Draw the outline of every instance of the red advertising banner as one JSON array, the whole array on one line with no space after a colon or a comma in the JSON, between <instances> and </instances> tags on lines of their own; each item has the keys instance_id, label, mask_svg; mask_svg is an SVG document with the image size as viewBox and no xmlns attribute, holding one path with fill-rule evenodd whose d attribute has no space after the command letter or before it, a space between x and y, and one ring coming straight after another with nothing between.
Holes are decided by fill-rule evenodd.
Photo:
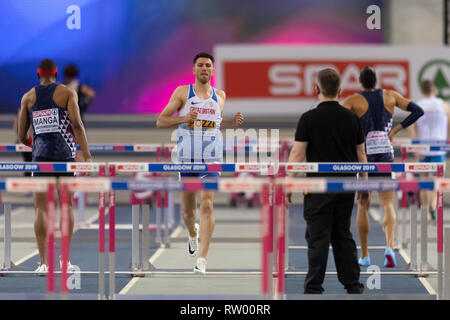
<instances>
[{"instance_id":1,"label":"red advertising banner","mask_svg":"<svg viewBox=\"0 0 450 320\"><path fill-rule=\"evenodd\" d=\"M373 60L333 60L329 59L317 60L300 59L296 60L247 61L224 61L223 66L224 87L229 99L264 98L274 98L278 99L289 98L316 98L315 83L319 71L327 67L335 68L341 76L341 97L345 97L360 90L359 77L360 70L365 66L372 66L376 70L378 82L377 86L382 88L395 90L406 97L410 97L410 67L408 59L387 59Z\"/></svg>"}]
</instances>

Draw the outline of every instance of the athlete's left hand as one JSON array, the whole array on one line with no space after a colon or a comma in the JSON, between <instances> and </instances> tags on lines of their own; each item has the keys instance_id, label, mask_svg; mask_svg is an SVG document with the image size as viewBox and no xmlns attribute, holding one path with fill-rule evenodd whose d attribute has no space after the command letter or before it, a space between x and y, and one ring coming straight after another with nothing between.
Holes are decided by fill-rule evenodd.
<instances>
[{"instance_id":1,"label":"athlete's left hand","mask_svg":"<svg viewBox=\"0 0 450 320\"><path fill-rule=\"evenodd\" d=\"M292 194L291 192L287 192L286 194L285 205L286 209L289 209L292 202Z\"/></svg>"},{"instance_id":2,"label":"athlete's left hand","mask_svg":"<svg viewBox=\"0 0 450 320\"><path fill-rule=\"evenodd\" d=\"M388 135L388 137L392 144L393 138L402 128L402 126L400 125L398 125L391 129L391 130Z\"/></svg>"},{"instance_id":3,"label":"athlete's left hand","mask_svg":"<svg viewBox=\"0 0 450 320\"><path fill-rule=\"evenodd\" d=\"M233 120L233 126L239 126L243 123L244 119L244 116L239 112L235 114Z\"/></svg>"}]
</instances>

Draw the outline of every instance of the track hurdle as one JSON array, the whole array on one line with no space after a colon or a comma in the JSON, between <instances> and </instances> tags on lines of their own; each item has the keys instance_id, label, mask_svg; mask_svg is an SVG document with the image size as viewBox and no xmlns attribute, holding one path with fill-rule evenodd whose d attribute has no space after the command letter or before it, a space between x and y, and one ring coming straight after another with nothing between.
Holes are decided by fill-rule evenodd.
<instances>
[{"instance_id":1,"label":"track hurdle","mask_svg":"<svg viewBox=\"0 0 450 320\"><path fill-rule=\"evenodd\" d=\"M180 191L185 190L219 190L225 192L231 192L251 188L255 188L255 190L264 190L264 184L268 188L267 183L268 179L250 179L243 181L235 181L238 179L221 179L220 181L206 182L199 182L196 178L193 182L165 179L161 179L149 181L122 181L98 178L60 178L61 185L67 184L68 190L72 191L83 190L93 192L107 192L113 190L154 190L156 189ZM284 186L287 192L351 192L363 190L373 191L398 189L413 190L420 189L431 190L438 188L445 192L450 192L450 180L443 179L437 180L439 184L435 184L435 180L428 181L408 180L397 181L393 180L349 180L314 178L304 179L286 179L277 179L276 186ZM284 268L278 264L277 277L277 292L278 298L283 298L284 285ZM283 252L282 240L284 229L280 225L277 229L276 236L278 241L277 252L278 261L283 261ZM278 210L283 209L285 204L281 201L277 201L276 204L277 215L280 215ZM15 178L21 181L37 181L38 178ZM266 232L262 229L262 236L270 233L270 228L265 228ZM268 204L269 200L267 196L263 196L264 202ZM7 184L0 182L0 189ZM15 185L13 186L22 190L21 186ZM278 197L284 192L277 192ZM262 222L268 219L261 217ZM266 276L270 276L269 272L266 272ZM443 278L447 279L448 273Z\"/></svg>"},{"instance_id":2,"label":"track hurdle","mask_svg":"<svg viewBox=\"0 0 450 320\"><path fill-rule=\"evenodd\" d=\"M48 235L47 238L49 275L47 285L48 293L54 293L54 225L54 217L55 205L54 192L56 187L52 180L44 180L48 178L31 178L7 178L7 182L6 191L19 192L23 187L26 192L46 192L48 197L47 204L48 215L47 224ZM45 163L43 162L27 162L25 163L0 163L0 171L5 172L53 172L57 173L76 172L92 173L104 171L106 163L52 162ZM68 240L68 223L61 219L61 239L62 243L61 250L61 256L63 265L62 278L67 279L67 263L63 259L69 257ZM5 253L4 261L10 261L11 251L11 216L4 220L10 224L4 227L9 231L5 235L4 241ZM60 186L61 204L61 216L68 218L69 196L68 192L64 186ZM104 205L102 206L100 201L99 208L99 219L104 219ZM102 230L99 230L99 251L102 247ZM61 287L61 293L67 293L67 287L65 282ZM6 270L12 266L11 262L9 265L5 264ZM45 190L42 188L44 184L49 188ZM103 231L103 244L104 242L104 229ZM41 183L39 184L35 183L34 181Z\"/></svg>"},{"instance_id":3,"label":"track hurdle","mask_svg":"<svg viewBox=\"0 0 450 320\"><path fill-rule=\"evenodd\" d=\"M197 164L193 165L189 164L159 163L120 163L110 162L109 168L114 167L115 174L126 173L160 173L181 172L203 172L208 171L213 172L230 171L234 170L234 164L230 165L210 164ZM150 245L150 241L148 220L146 216L149 214L148 210L143 210L143 242L141 256L139 253L139 206L133 204L132 211L133 216L132 231L132 258L131 265L132 269L137 271L145 267L147 271L155 268L148 261L148 253ZM157 235L157 243L161 236L161 227L162 221L161 217L164 217L165 232L164 239L164 244L168 247L170 246L169 229L169 208L173 207L173 203L169 203L171 190L166 190L162 193L161 190L155 189L157 193L157 221L156 225ZM164 151L166 159L170 155L167 147ZM136 188L135 191L143 191ZM143 182L147 180L139 180ZM162 243L161 239L158 243Z\"/></svg>"},{"instance_id":4,"label":"track hurdle","mask_svg":"<svg viewBox=\"0 0 450 320\"><path fill-rule=\"evenodd\" d=\"M162 144L151 144L89 144L89 150L94 153L108 153L112 152L117 153L155 153L162 148ZM87 201L87 196L81 191L76 193L74 197L77 204L78 211L77 222L78 226L82 227L86 227L85 212ZM29 147L22 144L6 144L4 145L0 145L0 152L31 152L32 148ZM79 145L76 150L81 150Z\"/></svg>"},{"instance_id":5,"label":"track hurdle","mask_svg":"<svg viewBox=\"0 0 450 320\"><path fill-rule=\"evenodd\" d=\"M55 162L51 163L37 162L4 162L0 164L0 172L61 172L74 172L92 173L99 172L101 165L105 166L107 163L97 163ZM5 251L4 264L4 268L8 269L12 266L10 257L11 251L11 204L4 204L5 216L5 230L4 245Z\"/></svg>"},{"instance_id":6,"label":"track hurdle","mask_svg":"<svg viewBox=\"0 0 450 320\"><path fill-rule=\"evenodd\" d=\"M295 164L290 162L287 166L287 171L293 172L316 173L349 173L372 172L389 172L404 173L437 172L439 176L443 176L443 163L338 163L303 163ZM411 214L410 232L411 236L410 255L411 259L410 270L421 270L425 276L429 268L427 260L427 242L428 238L426 233L427 227L427 221L422 219L421 232L421 252L422 262L418 269L417 258L417 210L412 207ZM410 191L406 189L401 189L404 193ZM442 208L442 203L438 203L438 208ZM438 221L438 233L440 225Z\"/></svg>"}]
</instances>

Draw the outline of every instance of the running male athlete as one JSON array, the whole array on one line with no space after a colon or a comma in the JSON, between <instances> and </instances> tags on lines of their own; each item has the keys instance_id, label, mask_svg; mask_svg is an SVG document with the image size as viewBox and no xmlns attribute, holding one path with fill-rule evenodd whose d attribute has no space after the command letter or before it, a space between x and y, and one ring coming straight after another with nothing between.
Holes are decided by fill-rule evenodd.
<instances>
[{"instance_id":1,"label":"running male athlete","mask_svg":"<svg viewBox=\"0 0 450 320\"><path fill-rule=\"evenodd\" d=\"M416 102L424 111L424 115L417 122L417 139L422 140L447 140L450 111L447 103L440 98L436 96L437 91L436 88L431 80L423 80L421 83L421 92L424 97ZM427 206L431 218L434 222L436 218L437 192L425 190L420 192L421 198L421 204ZM446 151L429 151L427 152L422 152L418 158L423 162L430 162L434 163L441 162L446 163ZM412 134L411 138L415 138L414 128L416 126L412 124ZM428 177L432 175L426 172L423 176Z\"/></svg>"},{"instance_id":2,"label":"running male athlete","mask_svg":"<svg viewBox=\"0 0 450 320\"><path fill-rule=\"evenodd\" d=\"M391 90L376 89L376 74L374 69L366 66L361 70L359 80L363 90L346 98L342 105L356 114L360 119L366 140L366 152L368 162L393 162L394 158L393 149L391 142L393 137L401 130L408 127L423 115L423 110L413 102L405 98L398 92ZM384 215L383 224L383 229L385 233L387 246L385 252L385 256L384 267L395 267L396 263L395 254L393 250L395 233L396 219L393 202L394 200L394 191L380 191L378 194ZM358 203L357 221L357 227L361 244L362 256L359 260L360 265L367 266L371 264L368 249L368 241L369 225L368 212L370 205L370 200L364 204ZM411 112L401 123L392 128L392 117L395 106L403 110ZM391 173L385 174L369 174L369 177L392 176Z\"/></svg>"},{"instance_id":3,"label":"running male athlete","mask_svg":"<svg viewBox=\"0 0 450 320\"><path fill-rule=\"evenodd\" d=\"M75 157L76 144L79 144L86 162L92 161L83 124L80 117L77 94L74 90L62 85L56 84L57 72L57 66L51 59L45 59L39 63L37 75L40 81L40 85L33 88L24 95L21 102L21 108L19 112L18 131L19 138L24 145L32 146L32 162L73 162ZM36 215L34 227L40 258L40 266L34 271L38 274L46 274L48 270L46 250L46 193L35 193L35 202ZM69 209L70 216L69 231L69 243L70 243L73 231L74 221L71 199ZM73 176L73 173L37 173L32 176ZM27 134L31 123L33 130L33 137ZM68 266L68 272L73 272L73 268L69 261Z\"/></svg>"},{"instance_id":4,"label":"running male athlete","mask_svg":"<svg viewBox=\"0 0 450 320\"><path fill-rule=\"evenodd\" d=\"M177 87L167 105L161 113L157 121L157 128L166 128L178 126L177 134L178 162L202 162L207 163L222 162L223 147L220 129L235 127L241 125L244 119L242 113L236 113L232 120L222 120L222 114L225 101L225 92L214 88L210 83L214 68L214 57L204 51L196 55L193 61L193 72L195 76L195 83L191 85L185 85ZM193 257L199 255L193 272L202 274L206 273L206 259L215 223L213 212L214 191L200 191L200 225L196 224L197 192L191 192L185 191L182 198L183 208L183 218L189 233L187 248L188 254ZM208 173L180 173L180 177L218 178L220 173L214 172ZM201 246L197 243L200 236ZM178 111L178 116L173 115Z\"/></svg>"}]
</instances>

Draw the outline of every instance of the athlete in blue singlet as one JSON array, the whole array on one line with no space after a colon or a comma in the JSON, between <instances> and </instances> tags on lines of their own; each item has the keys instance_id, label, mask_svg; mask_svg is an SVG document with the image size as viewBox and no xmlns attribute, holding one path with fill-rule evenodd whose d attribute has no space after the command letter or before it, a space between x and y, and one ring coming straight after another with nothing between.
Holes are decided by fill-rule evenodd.
<instances>
[{"instance_id":1,"label":"athlete in blue singlet","mask_svg":"<svg viewBox=\"0 0 450 320\"><path fill-rule=\"evenodd\" d=\"M77 94L71 89L63 85L56 85L57 67L53 60L46 59L40 62L38 70L38 77L40 81L40 85L33 88L24 95L21 102L18 124L18 132L19 138L24 145L32 146L32 159L36 162L70 162L74 161L77 143L79 144L86 162L92 161L83 124L80 117ZM40 258L40 264L36 271L37 274L46 274L48 270L46 250L46 193L35 193L35 199L36 217L34 227ZM69 233L69 242L73 231L73 217L72 204L70 200L69 209L70 214ZM36 172L32 176L56 176L73 175L73 173L44 173ZM27 135L31 124L33 131L33 136ZM68 271L72 272L73 268L69 261Z\"/></svg>"},{"instance_id":2,"label":"athlete in blue singlet","mask_svg":"<svg viewBox=\"0 0 450 320\"><path fill-rule=\"evenodd\" d=\"M214 56L204 52L195 55L193 70L196 82L192 85L177 86L168 104L161 113L157 121L157 128L166 128L178 126L177 133L178 161L185 162L196 162L205 163L222 162L222 137L219 129L235 127L240 125L243 121L242 113L235 113L233 120L222 120L222 114L225 101L225 95L224 91L213 88L210 83L214 68ZM190 256L199 256L193 272L202 274L206 273L206 259L215 223L213 212L214 191L202 191L200 203L200 225L196 225L196 204L197 192L183 192L183 218L189 233L187 251ZM201 178L218 177L218 173L180 173L181 177L196 176ZM198 241L199 235L202 241L200 247ZM178 111L178 116L173 115Z\"/></svg>"},{"instance_id":3,"label":"athlete in blue singlet","mask_svg":"<svg viewBox=\"0 0 450 320\"><path fill-rule=\"evenodd\" d=\"M413 102L405 98L398 92L391 90L376 89L376 73L374 69L370 67L365 67L361 71L359 80L362 86L362 91L346 98L342 105L351 110L359 117L366 137L366 151L368 162L392 162L394 158L393 155L393 148L391 144L392 138L401 130L408 127L423 115L423 110ZM394 246L396 218L393 202L394 198L394 191L380 191L378 194L384 215L383 226L386 236L386 244L384 267L394 267L396 264L395 254L393 250ZM370 205L370 200L364 204L358 202L357 225L361 245L362 255L359 261L360 265L367 266L371 264L368 250L368 239L369 225L368 212ZM392 129L392 117L395 106L405 111L411 112L409 116ZM387 176L391 177L391 174L369 174L369 177L378 176Z\"/></svg>"}]
</instances>

